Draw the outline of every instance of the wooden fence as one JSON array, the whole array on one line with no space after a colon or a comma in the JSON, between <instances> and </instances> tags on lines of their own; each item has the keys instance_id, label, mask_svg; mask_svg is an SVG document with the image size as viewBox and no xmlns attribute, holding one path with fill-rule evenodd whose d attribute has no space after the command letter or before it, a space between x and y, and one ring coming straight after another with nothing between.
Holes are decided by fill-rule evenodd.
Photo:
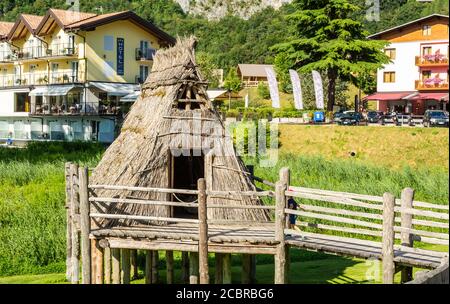
<instances>
[{"instance_id":1,"label":"wooden fence","mask_svg":"<svg viewBox=\"0 0 450 304\"><path fill-rule=\"evenodd\" d=\"M80 282L79 266L81 253L82 270L81 283L100 283L104 281L104 271L112 272L112 282L129 282L129 253L122 254L122 263L118 262L117 253L112 252L112 270L105 269L103 262L102 240L90 239L91 226L94 219L115 219L188 224L198 226L198 259L193 258L192 263L198 263L198 276L192 275L192 282L209 283L208 268L208 225L273 225L275 253L275 283L286 283L289 245L285 242L291 237L308 235L308 231L324 234L340 234L356 239L372 238L382 243L383 283L392 283L396 272L394 260L394 245L398 239L401 251L418 253L421 249L413 248L415 242L449 246L448 205L433 204L414 200L414 189L405 188L397 200L391 193L385 193L382 197L369 195L332 191L291 186L289 169L282 168L278 182L274 184L253 176L255 180L276 189L265 191L207 191L205 179L199 179L197 190L135 187L116 185L89 185L88 168L80 168L75 164L66 164L67 252L67 279L74 283ZM90 206L97 203L108 204L136 204L198 208L198 218L194 219L123 214L92 213ZM96 189L135 191L158 193L198 195L198 203L188 203L152 200L90 196L89 192ZM271 222L253 223L228 220L215 220L207 218L207 208L265 209L274 212ZM207 204L208 196L229 198L247 196L275 199L275 204L259 206ZM412 267L402 267L402 282L412 281ZM291 197L300 202L297 210L289 209L286 201ZM301 227L300 232L289 224L290 215L298 216L297 227ZM122 272L117 268L122 264Z\"/></svg>"}]
</instances>

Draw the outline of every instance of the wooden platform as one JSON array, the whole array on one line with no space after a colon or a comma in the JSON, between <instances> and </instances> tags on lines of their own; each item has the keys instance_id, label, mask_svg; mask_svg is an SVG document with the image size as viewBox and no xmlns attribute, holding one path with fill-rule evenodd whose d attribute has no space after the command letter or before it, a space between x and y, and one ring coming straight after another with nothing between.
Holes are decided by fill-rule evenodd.
<instances>
[{"instance_id":1,"label":"wooden platform","mask_svg":"<svg viewBox=\"0 0 450 304\"><path fill-rule=\"evenodd\" d=\"M150 250L176 250L198 252L198 226L190 224L172 224L165 226L147 226L127 227L91 230L91 238L101 238L108 240L110 248L126 248ZM208 252L231 253L266 254L275 254L276 244L273 225L250 226L210 225L208 229ZM368 259L372 258L381 259L381 243L371 241L320 234L305 233L303 238L296 236L286 236L286 244L296 248L323 252L331 254ZM441 263L442 258L449 254L445 253L414 248L395 246L395 261L397 265L412 266L430 269L438 267Z\"/></svg>"}]
</instances>

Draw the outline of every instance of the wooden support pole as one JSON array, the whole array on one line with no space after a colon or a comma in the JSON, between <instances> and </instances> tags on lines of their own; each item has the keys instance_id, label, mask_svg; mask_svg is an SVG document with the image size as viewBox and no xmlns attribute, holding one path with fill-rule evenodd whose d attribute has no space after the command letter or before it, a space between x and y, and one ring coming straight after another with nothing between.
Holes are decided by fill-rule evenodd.
<instances>
[{"instance_id":1,"label":"wooden support pole","mask_svg":"<svg viewBox=\"0 0 450 304\"><path fill-rule=\"evenodd\" d=\"M128 249L121 249L121 280L122 284L130 284L130 250Z\"/></svg>"},{"instance_id":2,"label":"wooden support pole","mask_svg":"<svg viewBox=\"0 0 450 304\"><path fill-rule=\"evenodd\" d=\"M395 197L389 193L385 193L383 196L383 221L382 244L382 255L383 277L383 284L393 284L394 282L395 269L394 256L394 236L395 238L394 228L395 212L394 214L395 201Z\"/></svg>"},{"instance_id":3,"label":"wooden support pole","mask_svg":"<svg viewBox=\"0 0 450 304\"><path fill-rule=\"evenodd\" d=\"M242 284L250 284L251 282L251 267L252 267L251 263L252 263L251 259L251 255L247 254L242 254L242 271L241 280Z\"/></svg>"},{"instance_id":4,"label":"wooden support pole","mask_svg":"<svg viewBox=\"0 0 450 304\"><path fill-rule=\"evenodd\" d=\"M152 282L152 265L153 255L153 251L149 250L146 251L145 260L145 284L151 284Z\"/></svg>"},{"instance_id":5,"label":"wooden support pole","mask_svg":"<svg viewBox=\"0 0 450 304\"><path fill-rule=\"evenodd\" d=\"M223 284L231 284L232 282L232 277L231 258L231 254L227 253L225 254L223 254L223 262L222 260L223 266L223 276L222 274L223 280Z\"/></svg>"},{"instance_id":6,"label":"wooden support pole","mask_svg":"<svg viewBox=\"0 0 450 304\"><path fill-rule=\"evenodd\" d=\"M274 257L275 261L275 273L274 284L284 284L286 275L286 250L284 234L285 224L285 211L284 213L285 205L285 185L280 181L276 183L276 194L275 192L276 200L275 225L275 240L279 242L276 248L276 253Z\"/></svg>"},{"instance_id":7,"label":"wooden support pole","mask_svg":"<svg viewBox=\"0 0 450 304\"><path fill-rule=\"evenodd\" d=\"M78 164L71 164L70 170L71 174L71 207L72 229L71 228L72 236L72 255L71 259L72 263L71 268L71 284L79 284L79 270L80 264L79 260L80 252L79 229L79 193Z\"/></svg>"},{"instance_id":8,"label":"wooden support pole","mask_svg":"<svg viewBox=\"0 0 450 304\"><path fill-rule=\"evenodd\" d=\"M413 208L414 190L410 188L405 188L401 194L401 207L406 209L407 208ZM414 235L409 232L401 231L401 245L407 247L413 247ZM401 224L402 228L412 229L413 227L412 221L414 215L403 212L401 214ZM404 266L401 272L401 283L404 283L413 280L413 268Z\"/></svg>"},{"instance_id":9,"label":"wooden support pole","mask_svg":"<svg viewBox=\"0 0 450 304\"><path fill-rule=\"evenodd\" d=\"M78 176L79 174L79 188L80 210L81 239L81 243L82 273L82 284L91 284L91 246L89 237L90 231L90 209L88 187L89 182L88 177L88 167L79 168Z\"/></svg>"},{"instance_id":10,"label":"wooden support pole","mask_svg":"<svg viewBox=\"0 0 450 304\"><path fill-rule=\"evenodd\" d=\"M152 283L154 284L158 283L159 279L159 252L155 250L152 255Z\"/></svg>"},{"instance_id":11,"label":"wooden support pole","mask_svg":"<svg viewBox=\"0 0 450 304\"><path fill-rule=\"evenodd\" d=\"M166 251L166 273L167 271L166 278L167 284L174 284L174 258L173 251Z\"/></svg>"},{"instance_id":12,"label":"wooden support pole","mask_svg":"<svg viewBox=\"0 0 450 304\"><path fill-rule=\"evenodd\" d=\"M120 249L118 248L113 248L111 249L112 263L112 284L120 284L121 280L120 263Z\"/></svg>"},{"instance_id":13,"label":"wooden support pole","mask_svg":"<svg viewBox=\"0 0 450 304\"><path fill-rule=\"evenodd\" d=\"M215 284L223 284L223 254L219 253L215 253Z\"/></svg>"},{"instance_id":14,"label":"wooden support pole","mask_svg":"<svg viewBox=\"0 0 450 304\"><path fill-rule=\"evenodd\" d=\"M110 247L106 247L105 249L104 247L104 283L107 284L111 284L112 273L111 264L111 249Z\"/></svg>"},{"instance_id":15,"label":"wooden support pole","mask_svg":"<svg viewBox=\"0 0 450 304\"><path fill-rule=\"evenodd\" d=\"M290 170L288 167L284 167L280 170L279 175L280 180L282 183L284 188L288 191L291 180L290 182ZM289 245L285 244L285 261L286 259L285 266L285 283L288 283L288 276L290 268L290 254ZM291 229L290 225L289 216L285 216L285 228L287 229ZM288 208L288 199L285 195L284 201L285 199L285 208Z\"/></svg>"},{"instance_id":16,"label":"wooden support pole","mask_svg":"<svg viewBox=\"0 0 450 304\"><path fill-rule=\"evenodd\" d=\"M198 284L199 282L199 256L197 252L190 252L189 255L189 283L192 284Z\"/></svg>"},{"instance_id":17,"label":"wooden support pole","mask_svg":"<svg viewBox=\"0 0 450 304\"><path fill-rule=\"evenodd\" d=\"M96 241L97 240L93 239L91 241L91 284L95 284L96 280L96 262L97 258L96 253L97 253L96 246Z\"/></svg>"},{"instance_id":18,"label":"wooden support pole","mask_svg":"<svg viewBox=\"0 0 450 304\"><path fill-rule=\"evenodd\" d=\"M95 284L103 284L104 282L104 260L103 249L100 245L99 240L94 240L95 247Z\"/></svg>"},{"instance_id":19,"label":"wooden support pole","mask_svg":"<svg viewBox=\"0 0 450 304\"><path fill-rule=\"evenodd\" d=\"M257 255L252 254L250 255L251 263L251 271L250 278L251 284L255 284L257 283L256 276L256 259Z\"/></svg>"},{"instance_id":20,"label":"wooden support pole","mask_svg":"<svg viewBox=\"0 0 450 304\"><path fill-rule=\"evenodd\" d=\"M137 251L136 249L132 249L131 251L130 249L130 254L131 272L131 279L134 280L138 279L138 272L137 255Z\"/></svg>"},{"instance_id":21,"label":"wooden support pole","mask_svg":"<svg viewBox=\"0 0 450 304\"><path fill-rule=\"evenodd\" d=\"M182 260L181 279L182 283L187 284L189 283L189 268L190 270L189 262L189 253L187 252L182 252Z\"/></svg>"},{"instance_id":22,"label":"wooden support pole","mask_svg":"<svg viewBox=\"0 0 450 304\"><path fill-rule=\"evenodd\" d=\"M199 230L199 244L198 244L199 262L200 284L209 284L208 256L208 236L207 213L207 205L206 184L205 179L202 178L198 180L198 192L199 190L198 199L198 208Z\"/></svg>"},{"instance_id":23,"label":"wooden support pole","mask_svg":"<svg viewBox=\"0 0 450 304\"><path fill-rule=\"evenodd\" d=\"M71 180L71 173L70 169L71 163L65 163L65 193L66 201L65 199L66 217L66 274L66 280L71 282L72 254L72 229L71 206L71 187L72 189Z\"/></svg>"}]
</instances>

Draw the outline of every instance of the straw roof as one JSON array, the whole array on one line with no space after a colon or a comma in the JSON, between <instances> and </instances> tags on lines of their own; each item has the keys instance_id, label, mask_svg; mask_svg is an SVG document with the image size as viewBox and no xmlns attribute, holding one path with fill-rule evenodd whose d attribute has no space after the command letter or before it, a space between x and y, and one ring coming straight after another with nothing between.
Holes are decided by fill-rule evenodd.
<instances>
[{"instance_id":1,"label":"straw roof","mask_svg":"<svg viewBox=\"0 0 450 304\"><path fill-rule=\"evenodd\" d=\"M203 155L209 152L205 148L214 149L213 186L208 189L243 191L256 190L246 173L245 165L235 153L232 141L226 134L224 125L219 115L212 107L206 92L207 87L195 63L194 49L196 42L194 38L179 39L174 47L156 52L152 71L143 87L141 95L132 107L124 122L120 135L107 150L99 164L93 172L90 184L116 185L170 188L169 173L171 154L175 157L180 151L203 148ZM229 219L247 221L268 221L268 212L259 209L208 208L209 219ZM170 211L166 206L126 205L117 204L113 207L101 206L97 207L112 213L121 213L152 216L170 217ZM171 200L166 194L148 193L128 191L96 190L95 195L122 198L130 197L157 200ZM261 205L260 199L251 197L217 198L209 197L208 204L230 204ZM192 104L192 109L185 108L182 102L187 101L189 97L199 101L196 107ZM130 224L130 222L111 221L109 225Z\"/></svg>"}]
</instances>

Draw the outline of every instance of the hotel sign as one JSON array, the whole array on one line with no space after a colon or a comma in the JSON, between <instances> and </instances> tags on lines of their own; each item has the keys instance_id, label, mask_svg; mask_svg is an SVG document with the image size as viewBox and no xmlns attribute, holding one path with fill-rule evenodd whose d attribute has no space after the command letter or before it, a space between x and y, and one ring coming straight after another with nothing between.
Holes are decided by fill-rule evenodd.
<instances>
[{"instance_id":1,"label":"hotel sign","mask_svg":"<svg viewBox=\"0 0 450 304\"><path fill-rule=\"evenodd\" d=\"M122 38L117 38L117 74L120 75L124 75L124 39Z\"/></svg>"}]
</instances>

